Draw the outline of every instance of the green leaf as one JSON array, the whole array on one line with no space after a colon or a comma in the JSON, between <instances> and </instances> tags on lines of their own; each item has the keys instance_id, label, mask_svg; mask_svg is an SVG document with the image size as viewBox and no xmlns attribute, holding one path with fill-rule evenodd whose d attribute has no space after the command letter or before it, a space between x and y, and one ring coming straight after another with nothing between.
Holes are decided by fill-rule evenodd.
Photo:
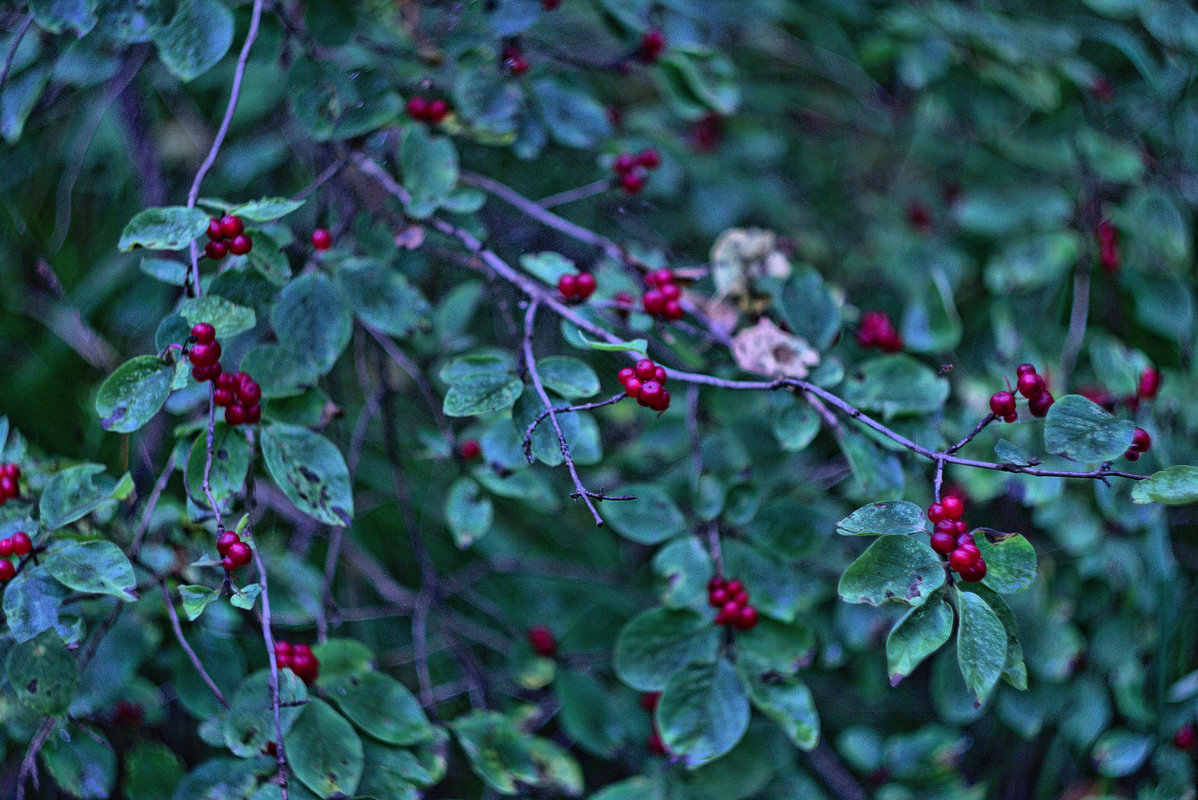
<instances>
[{"instance_id":1,"label":"green leaf","mask_svg":"<svg viewBox=\"0 0 1198 800\"><path fill-rule=\"evenodd\" d=\"M105 540L67 541L60 545L54 545L45 558L46 569L62 584L78 592L109 595L127 601L138 598L135 591L136 581L131 563L120 548L113 543Z\"/></svg>"},{"instance_id":2,"label":"green leaf","mask_svg":"<svg viewBox=\"0 0 1198 800\"><path fill-rule=\"evenodd\" d=\"M811 628L800 622L781 623L763 616L750 631L738 632L736 636L738 664L743 670L755 669L764 674L775 676L792 677L811 664L817 649L817 641L815 633Z\"/></svg>"},{"instance_id":3,"label":"green leaf","mask_svg":"<svg viewBox=\"0 0 1198 800\"><path fill-rule=\"evenodd\" d=\"M227 508L229 500L244 489L251 458L251 454L247 438L243 432L224 423L217 423L213 433L213 454L209 477L209 487L218 506L223 509ZM203 508L209 508L209 503L203 488L204 467L207 462L207 441L206 432L201 432L196 438L190 450L185 470L186 488L193 501Z\"/></svg>"},{"instance_id":4,"label":"green leaf","mask_svg":"<svg viewBox=\"0 0 1198 800\"><path fill-rule=\"evenodd\" d=\"M551 251L545 251L536 253L527 253L520 256L519 261L522 268L546 284L555 287L560 277L566 274L574 274L577 270L575 262L559 253Z\"/></svg>"},{"instance_id":5,"label":"green leaf","mask_svg":"<svg viewBox=\"0 0 1198 800\"><path fill-rule=\"evenodd\" d=\"M699 539L695 536L677 537L654 555L651 563L654 574L659 577L663 604L672 608L690 608L701 614L708 613L707 596L707 583L714 571L711 559Z\"/></svg>"},{"instance_id":6,"label":"green leaf","mask_svg":"<svg viewBox=\"0 0 1198 800\"><path fill-rule=\"evenodd\" d=\"M268 399L298 397L319 384L320 375L317 367L296 355L291 349L277 344L264 344L249 352L241 361L240 370L248 373L260 384L263 397Z\"/></svg>"},{"instance_id":7,"label":"green leaf","mask_svg":"<svg viewBox=\"0 0 1198 800\"><path fill-rule=\"evenodd\" d=\"M589 339L567 322L563 320L563 330L567 326L576 331L577 337L587 348L600 351L615 352L634 352L643 356L647 354L648 341L641 338L617 342L595 341Z\"/></svg>"},{"instance_id":8,"label":"green leaf","mask_svg":"<svg viewBox=\"0 0 1198 800\"><path fill-rule=\"evenodd\" d=\"M1074 202L1065 190L1056 186L1041 186L1024 184L1000 188L982 185L975 190L966 193L953 207L953 213L957 222L969 232L994 238L1005 237L1028 229L1041 230L1057 230L1063 227L1074 210Z\"/></svg>"},{"instance_id":9,"label":"green leaf","mask_svg":"<svg viewBox=\"0 0 1198 800\"><path fill-rule=\"evenodd\" d=\"M458 547L463 549L470 546L490 530L494 516L492 500L483 493L477 481L467 477L460 477L451 485L446 497L446 522Z\"/></svg>"},{"instance_id":10,"label":"green leaf","mask_svg":"<svg viewBox=\"0 0 1198 800\"><path fill-rule=\"evenodd\" d=\"M263 456L273 480L299 510L316 520L331 525L349 525L355 511L348 470L341 454L333 444L323 437L304 428L290 425L273 424L263 429L261 439Z\"/></svg>"},{"instance_id":11,"label":"green leaf","mask_svg":"<svg viewBox=\"0 0 1198 800\"><path fill-rule=\"evenodd\" d=\"M581 771L573 758L549 741L524 733L512 719L495 712L475 711L454 721L450 726L467 756L473 771L491 787L503 794L518 794L527 787L558 789L570 796L579 795L583 788Z\"/></svg>"},{"instance_id":12,"label":"green leaf","mask_svg":"<svg viewBox=\"0 0 1198 800\"><path fill-rule=\"evenodd\" d=\"M364 797L393 798L397 800L420 800L421 794L416 784L407 777L411 774L422 771L415 757L410 751L388 747L367 740L363 742L365 761L363 777L358 790Z\"/></svg>"},{"instance_id":13,"label":"green leaf","mask_svg":"<svg viewBox=\"0 0 1198 800\"><path fill-rule=\"evenodd\" d=\"M1037 561L1034 549L1024 536L1017 534L999 534L988 529L979 529L972 534L987 566L987 573L982 582L989 587L1000 594L1013 594L1030 587L1035 579L1037 571ZM989 540L988 533L996 533L996 541Z\"/></svg>"},{"instance_id":14,"label":"green leaf","mask_svg":"<svg viewBox=\"0 0 1198 800\"><path fill-rule=\"evenodd\" d=\"M272 321L280 342L291 349L298 356L316 365L321 374L327 373L335 363L352 335L353 319L349 303L324 274L313 272L296 279L280 292L271 315Z\"/></svg>"},{"instance_id":15,"label":"green leaf","mask_svg":"<svg viewBox=\"0 0 1198 800\"><path fill-rule=\"evenodd\" d=\"M368 734L385 743L396 745L412 745L430 739L433 734L431 726L418 701L405 686L393 678L378 672L346 675L323 684L328 696L351 721Z\"/></svg>"},{"instance_id":16,"label":"green leaf","mask_svg":"<svg viewBox=\"0 0 1198 800\"><path fill-rule=\"evenodd\" d=\"M66 730L53 731L38 754L42 765L53 778L57 785L72 796L81 800L108 800L115 786L117 775L116 757L112 746L99 731L88 727L72 725Z\"/></svg>"},{"instance_id":17,"label":"green leaf","mask_svg":"<svg viewBox=\"0 0 1198 800\"><path fill-rule=\"evenodd\" d=\"M220 592L216 589L201 585L181 585L179 589L185 614L189 621L193 621L198 618L209 604L220 596Z\"/></svg>"},{"instance_id":18,"label":"green leaf","mask_svg":"<svg viewBox=\"0 0 1198 800\"><path fill-rule=\"evenodd\" d=\"M726 661L721 660L711 663L691 663L673 675L665 686L655 713L655 718L662 738L670 752L681 756L688 767L698 766L713 760L726 753L736 745L747 730L750 714L749 701L742 683L735 669Z\"/></svg>"},{"instance_id":19,"label":"green leaf","mask_svg":"<svg viewBox=\"0 0 1198 800\"><path fill-rule=\"evenodd\" d=\"M1129 420L1117 419L1095 403L1079 395L1067 395L1058 399L1049 410L1045 419L1044 436L1046 451L1082 462L1099 462L1113 460L1121 456L1131 443L1135 425Z\"/></svg>"},{"instance_id":20,"label":"green leaf","mask_svg":"<svg viewBox=\"0 0 1198 800\"><path fill-rule=\"evenodd\" d=\"M576 90L550 79L542 79L534 82L531 88L543 121L551 136L557 143L566 147L581 149L593 148L610 134L610 125L603 106L587 92Z\"/></svg>"},{"instance_id":21,"label":"green leaf","mask_svg":"<svg viewBox=\"0 0 1198 800\"><path fill-rule=\"evenodd\" d=\"M773 419L773 432L783 450L790 452L800 452L810 445L820 431L821 424L818 416L807 404L793 403L783 408Z\"/></svg>"},{"instance_id":22,"label":"green leaf","mask_svg":"<svg viewBox=\"0 0 1198 800\"><path fill-rule=\"evenodd\" d=\"M230 603L235 607L244 610L251 610L261 592L261 585L256 583L250 583L238 589L234 590L230 598Z\"/></svg>"},{"instance_id":23,"label":"green leaf","mask_svg":"<svg viewBox=\"0 0 1198 800\"><path fill-rule=\"evenodd\" d=\"M241 759L224 757L207 760L191 770L178 785L171 800L242 800L250 795L259 783L257 772L265 771L264 758L254 759ZM296 791L296 800L305 800L300 794ZM162 800L158 796L153 800Z\"/></svg>"},{"instance_id":24,"label":"green leaf","mask_svg":"<svg viewBox=\"0 0 1198 800\"><path fill-rule=\"evenodd\" d=\"M65 587L50 576L43 564L25 568L4 587L3 609L8 628L16 641L25 642L52 628L59 626L59 611L69 593Z\"/></svg>"},{"instance_id":25,"label":"green leaf","mask_svg":"<svg viewBox=\"0 0 1198 800\"><path fill-rule=\"evenodd\" d=\"M254 328L257 322L256 315L253 309L244 307L216 294L208 294L201 297L187 299L180 305L178 312L190 327L203 321L213 325L219 338L225 340Z\"/></svg>"},{"instance_id":26,"label":"green leaf","mask_svg":"<svg viewBox=\"0 0 1198 800\"><path fill-rule=\"evenodd\" d=\"M399 160L404 185L411 193L411 201L408 207L409 213L418 218L430 215L456 187L459 175L458 154L451 140L445 137L430 135L424 126L414 124L405 130L400 148Z\"/></svg>"},{"instance_id":27,"label":"green leaf","mask_svg":"<svg viewBox=\"0 0 1198 800\"><path fill-rule=\"evenodd\" d=\"M1007 652L1002 677L1008 684L1021 691L1027 690L1027 669L1024 662L1023 649L1018 639L1018 624L1010 608L1001 596L981 583L964 584L963 590L977 594L986 601L1002 623L1007 635Z\"/></svg>"},{"instance_id":28,"label":"green leaf","mask_svg":"<svg viewBox=\"0 0 1198 800\"><path fill-rule=\"evenodd\" d=\"M643 613L628 622L617 636L614 659L614 671L622 681L637 691L661 691L674 674L690 663L708 663L715 660L719 644L720 632L710 619L690 611L657 608Z\"/></svg>"},{"instance_id":29,"label":"green leaf","mask_svg":"<svg viewBox=\"0 0 1198 800\"><path fill-rule=\"evenodd\" d=\"M140 261L140 268L143 273L165 283L176 286L185 286L188 280L189 270L188 264L176 260L146 256Z\"/></svg>"},{"instance_id":30,"label":"green leaf","mask_svg":"<svg viewBox=\"0 0 1198 800\"><path fill-rule=\"evenodd\" d=\"M523 392L524 384L519 378L505 373L484 372L469 375L451 385L444 399L443 410L447 416L456 417L474 416L503 410L513 405Z\"/></svg>"},{"instance_id":31,"label":"green leaf","mask_svg":"<svg viewBox=\"0 0 1198 800\"><path fill-rule=\"evenodd\" d=\"M52 34L58 34L68 30L81 38L97 24L97 0L31 0L30 7L35 22L43 29Z\"/></svg>"},{"instance_id":32,"label":"green leaf","mask_svg":"<svg viewBox=\"0 0 1198 800\"><path fill-rule=\"evenodd\" d=\"M209 221L208 215L199 209L175 206L148 208L135 215L122 232L118 246L123 253L138 247L160 250L180 250L187 247L191 242L204 235Z\"/></svg>"},{"instance_id":33,"label":"green leaf","mask_svg":"<svg viewBox=\"0 0 1198 800\"><path fill-rule=\"evenodd\" d=\"M608 785L600 791L590 796L589 800L666 800L666 786L660 777L655 776L651 778L638 776L624 780Z\"/></svg>"},{"instance_id":34,"label":"green leaf","mask_svg":"<svg viewBox=\"0 0 1198 800\"><path fill-rule=\"evenodd\" d=\"M1021 448L1005 439L999 439L995 444L994 449L997 456L1005 463L1014 464L1020 466L1029 466L1032 462L1032 458Z\"/></svg>"},{"instance_id":35,"label":"green leaf","mask_svg":"<svg viewBox=\"0 0 1198 800\"><path fill-rule=\"evenodd\" d=\"M1145 479L1137 482L1132 489L1131 498L1134 503L1143 504L1155 502L1167 505L1181 505L1198 502L1198 467L1181 465L1171 467L1154 473Z\"/></svg>"},{"instance_id":36,"label":"green leaf","mask_svg":"<svg viewBox=\"0 0 1198 800\"><path fill-rule=\"evenodd\" d=\"M222 732L225 745L233 754L244 758L256 755L271 741L277 741L269 670L262 669L245 678L229 700L229 707L223 719ZM279 721L287 743L286 735L300 716L309 697L305 684L288 669L279 671Z\"/></svg>"},{"instance_id":37,"label":"green leaf","mask_svg":"<svg viewBox=\"0 0 1198 800\"><path fill-rule=\"evenodd\" d=\"M537 369L544 386L567 400L573 400L591 397L598 393L600 389L599 379L592 368L580 360L564 356L551 356L537 360Z\"/></svg>"},{"instance_id":38,"label":"green leaf","mask_svg":"<svg viewBox=\"0 0 1198 800\"><path fill-rule=\"evenodd\" d=\"M692 98L721 116L732 116L738 111L741 101L740 84L732 61L725 55L711 51L689 50L674 47L656 63L660 73L675 72L667 86L685 86Z\"/></svg>"},{"instance_id":39,"label":"green leaf","mask_svg":"<svg viewBox=\"0 0 1198 800\"><path fill-rule=\"evenodd\" d=\"M169 24L154 34L153 38L163 64L180 80L187 82L205 73L219 62L232 46L234 31L234 20L232 12L218 0L181 0L175 15Z\"/></svg>"},{"instance_id":40,"label":"green leaf","mask_svg":"<svg viewBox=\"0 0 1198 800\"><path fill-rule=\"evenodd\" d=\"M665 492L650 484L634 484L623 487L622 493L635 496L635 500L613 502L605 506L607 521L617 533L632 541L642 544L657 544L680 534L686 529L685 517Z\"/></svg>"},{"instance_id":41,"label":"green leaf","mask_svg":"<svg viewBox=\"0 0 1198 800\"><path fill-rule=\"evenodd\" d=\"M843 535L903 535L915 533L924 533L926 529L926 519L924 510L913 503L905 501L891 501L893 502L874 503L858 509L836 524L837 532Z\"/></svg>"},{"instance_id":42,"label":"green leaf","mask_svg":"<svg viewBox=\"0 0 1198 800\"><path fill-rule=\"evenodd\" d=\"M960 620L957 638L957 653L960 670L967 686L976 696L978 705L985 702L1002 673L1007 658L1007 634L1001 621L993 609L977 594L958 590L956 595Z\"/></svg>"},{"instance_id":43,"label":"green leaf","mask_svg":"<svg viewBox=\"0 0 1198 800\"><path fill-rule=\"evenodd\" d=\"M811 579L790 565L767 556L756 547L735 539L726 539L722 545L725 567L729 574L739 577L748 586L752 587L753 604L761 614L786 622L792 621L804 592L802 585Z\"/></svg>"},{"instance_id":44,"label":"green leaf","mask_svg":"<svg viewBox=\"0 0 1198 800\"><path fill-rule=\"evenodd\" d=\"M1168 264L1180 267L1188 262L1191 236L1186 218L1177 201L1166 191L1157 187L1145 186L1137 189L1125 203L1127 216L1138 240L1148 247Z\"/></svg>"},{"instance_id":45,"label":"green leaf","mask_svg":"<svg viewBox=\"0 0 1198 800\"><path fill-rule=\"evenodd\" d=\"M36 638L13 646L9 653L7 664L7 677L18 699L30 709L47 716L61 716L66 714L78 686L79 678L75 660L58 635L52 631L46 631Z\"/></svg>"},{"instance_id":46,"label":"green leaf","mask_svg":"<svg viewBox=\"0 0 1198 800\"><path fill-rule=\"evenodd\" d=\"M253 269L267 281L275 286L284 286L292 276L292 269L286 253L280 248L273 237L264 233L255 234L253 249L243 258Z\"/></svg>"},{"instance_id":47,"label":"green leaf","mask_svg":"<svg viewBox=\"0 0 1198 800\"><path fill-rule=\"evenodd\" d=\"M1115 778L1130 775L1140 769L1151 754L1155 741L1153 736L1120 728L1115 728L1104 733L1091 752L1091 758L1098 773L1109 778Z\"/></svg>"},{"instance_id":48,"label":"green leaf","mask_svg":"<svg viewBox=\"0 0 1198 800\"><path fill-rule=\"evenodd\" d=\"M331 638L325 642L313 646L313 653L319 661L320 667L317 684L323 688L328 682L347 676L360 674L371 671L375 655L364 645L356 640Z\"/></svg>"},{"instance_id":49,"label":"green leaf","mask_svg":"<svg viewBox=\"0 0 1198 800\"><path fill-rule=\"evenodd\" d=\"M984 273L986 285L993 294L1001 295L1031 291L1051 284L1068 275L1077 261L1081 247L1078 235L1072 231L1060 231L1051 233L1042 233L1014 240L1004 245L987 264Z\"/></svg>"},{"instance_id":50,"label":"green leaf","mask_svg":"<svg viewBox=\"0 0 1198 800\"><path fill-rule=\"evenodd\" d=\"M476 373L507 373L515 370L516 364L514 357L504 351L499 351L458 356L444 363L438 371L439 378L446 383L451 384L456 382Z\"/></svg>"},{"instance_id":51,"label":"green leaf","mask_svg":"<svg viewBox=\"0 0 1198 800\"><path fill-rule=\"evenodd\" d=\"M185 774L184 767L179 757L165 744L141 738L126 755L124 765L126 800L161 800L172 797L173 793Z\"/></svg>"},{"instance_id":52,"label":"green leaf","mask_svg":"<svg viewBox=\"0 0 1198 800\"><path fill-rule=\"evenodd\" d=\"M352 259L344 262L335 277L337 285L349 301L358 317L366 324L390 336L406 339L431 328L431 306L418 288L414 287L402 273L381 263L364 259Z\"/></svg>"},{"instance_id":53,"label":"green leaf","mask_svg":"<svg viewBox=\"0 0 1198 800\"><path fill-rule=\"evenodd\" d=\"M130 433L139 429L154 417L169 397L176 367L154 356L138 356L123 364L107 378L98 391L95 406L102 427L107 430L120 433Z\"/></svg>"},{"instance_id":54,"label":"green leaf","mask_svg":"<svg viewBox=\"0 0 1198 800\"><path fill-rule=\"evenodd\" d=\"M312 698L304 707L298 719L284 738L290 766L296 778L321 798L352 796L357 788L363 772L364 758L362 742L349 722L320 699Z\"/></svg>"},{"instance_id":55,"label":"green leaf","mask_svg":"<svg viewBox=\"0 0 1198 800\"><path fill-rule=\"evenodd\" d=\"M952 632L954 614L951 607L939 592L922 606L912 609L897 622L887 637L886 646L887 660L891 686L895 686L904 678L911 674L920 663L947 642Z\"/></svg>"},{"instance_id":56,"label":"green leaf","mask_svg":"<svg viewBox=\"0 0 1198 800\"><path fill-rule=\"evenodd\" d=\"M267 222L275 220L294 212L304 205L305 200L294 200L282 197L266 197L241 205L234 209L230 213L250 222Z\"/></svg>"},{"instance_id":57,"label":"green leaf","mask_svg":"<svg viewBox=\"0 0 1198 800\"><path fill-rule=\"evenodd\" d=\"M746 677L753 706L780 726L795 746L805 751L813 750L819 742L820 730L820 720L811 692L804 682L792 677L782 680L767 680L757 673Z\"/></svg>"},{"instance_id":58,"label":"green leaf","mask_svg":"<svg viewBox=\"0 0 1198 800\"><path fill-rule=\"evenodd\" d=\"M902 536L884 536L873 543L862 555L846 568L839 582L838 591L842 600L851 603L866 603L876 606L886 602L895 602L913 606L921 606L932 593L945 583L945 570L939 556L926 544L912 537Z\"/></svg>"},{"instance_id":59,"label":"green leaf","mask_svg":"<svg viewBox=\"0 0 1198 800\"><path fill-rule=\"evenodd\" d=\"M853 475L859 485L856 493L871 497L888 497L897 498L902 492L904 477L901 465L894 454L884 452L880 447L858 430L842 429L838 438L838 443L848 462Z\"/></svg>"},{"instance_id":60,"label":"green leaf","mask_svg":"<svg viewBox=\"0 0 1198 800\"><path fill-rule=\"evenodd\" d=\"M124 499L132 490L132 483L127 473L119 482L106 475L105 467L97 464L86 464L65 469L53 476L47 484L40 499L39 506L41 523L47 530L52 531L63 527L86 516L111 499Z\"/></svg>"},{"instance_id":61,"label":"green leaf","mask_svg":"<svg viewBox=\"0 0 1198 800\"><path fill-rule=\"evenodd\" d=\"M554 694L561 703L560 720L565 733L585 750L601 758L608 759L614 758L623 744L626 728L625 721L612 711L616 708L614 697L592 676L569 669L562 669L557 672L553 685Z\"/></svg>"},{"instance_id":62,"label":"green leaf","mask_svg":"<svg viewBox=\"0 0 1198 800\"><path fill-rule=\"evenodd\" d=\"M881 412L886 419L901 414L929 414L939 410L947 398L950 384L930 368L907 355L897 354L878 357L862 364L844 383L843 399L862 410Z\"/></svg>"}]
</instances>

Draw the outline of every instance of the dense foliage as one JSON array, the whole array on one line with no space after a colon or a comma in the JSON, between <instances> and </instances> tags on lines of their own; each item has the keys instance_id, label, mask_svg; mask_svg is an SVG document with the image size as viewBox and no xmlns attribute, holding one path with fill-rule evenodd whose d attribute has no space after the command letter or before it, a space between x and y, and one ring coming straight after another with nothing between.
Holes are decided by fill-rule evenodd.
<instances>
[{"instance_id":1,"label":"dense foliage","mask_svg":"<svg viewBox=\"0 0 1198 800\"><path fill-rule=\"evenodd\" d=\"M6 797L214 800L573 797L607 800L1194 797L1198 733L1196 542L1198 382L1194 380L1194 211L1198 206L1198 11L1183 0L929 1L840 0L33 0L0 9L0 345L6 366L0 378L0 788Z\"/></svg>"}]
</instances>

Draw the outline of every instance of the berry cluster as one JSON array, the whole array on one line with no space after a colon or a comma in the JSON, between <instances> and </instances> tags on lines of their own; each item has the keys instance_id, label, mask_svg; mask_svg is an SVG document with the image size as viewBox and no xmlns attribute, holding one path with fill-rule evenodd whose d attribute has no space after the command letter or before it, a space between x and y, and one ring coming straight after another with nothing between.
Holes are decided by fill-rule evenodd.
<instances>
[{"instance_id":1,"label":"berry cluster","mask_svg":"<svg viewBox=\"0 0 1198 800\"><path fill-rule=\"evenodd\" d=\"M1047 391L1045 379L1039 375L1033 365L1024 363L1018 366L1016 390L1028 400L1028 409L1033 417L1043 418L1055 401L1051 393ZM1015 394L1009 391L999 391L991 396L989 403L992 412L998 417L1009 423L1015 422L1018 418Z\"/></svg>"},{"instance_id":2,"label":"berry cluster","mask_svg":"<svg viewBox=\"0 0 1198 800\"><path fill-rule=\"evenodd\" d=\"M645 293L642 299L643 307L647 313L672 321L676 321L682 318L685 313L680 303L682 289L676 282L675 276L671 270L662 268L648 273L645 277L645 282L651 287Z\"/></svg>"},{"instance_id":3,"label":"berry cluster","mask_svg":"<svg viewBox=\"0 0 1198 800\"><path fill-rule=\"evenodd\" d=\"M544 657L553 657L557 651L557 643L553 633L548 627L542 626L536 626L528 630L527 635L528 640L535 653Z\"/></svg>"},{"instance_id":4,"label":"berry cluster","mask_svg":"<svg viewBox=\"0 0 1198 800\"><path fill-rule=\"evenodd\" d=\"M1151 438L1147 431L1137 426L1134 431L1132 443L1122 456L1127 460L1133 462L1139 460L1141 454L1147 452L1150 448L1152 443Z\"/></svg>"},{"instance_id":5,"label":"berry cluster","mask_svg":"<svg viewBox=\"0 0 1198 800\"><path fill-rule=\"evenodd\" d=\"M518 44L514 42L510 42L506 44L501 52L500 63L501 68L510 75L518 77L528 72L530 65Z\"/></svg>"},{"instance_id":6,"label":"berry cluster","mask_svg":"<svg viewBox=\"0 0 1198 800\"><path fill-rule=\"evenodd\" d=\"M961 575L962 579L967 582L978 582L986 576L987 566L963 518L964 504L959 497L946 494L939 503L934 503L927 509L927 517L935 525L931 538L931 547L939 554L947 557L949 566Z\"/></svg>"},{"instance_id":7,"label":"berry cluster","mask_svg":"<svg viewBox=\"0 0 1198 800\"><path fill-rule=\"evenodd\" d=\"M656 149L648 148L636 154L625 152L619 154L612 163L613 172L617 175L621 187L626 193L631 195L640 192L646 184L649 172L659 167L661 163L661 155Z\"/></svg>"},{"instance_id":8,"label":"berry cluster","mask_svg":"<svg viewBox=\"0 0 1198 800\"><path fill-rule=\"evenodd\" d=\"M9 500L18 497L20 492L19 483L21 475L20 467L16 464L9 463L0 465L0 506L3 506Z\"/></svg>"},{"instance_id":9,"label":"berry cluster","mask_svg":"<svg viewBox=\"0 0 1198 800\"><path fill-rule=\"evenodd\" d=\"M314 248L318 251L326 251L332 247L333 239L331 232L325 228L318 228L313 230L311 237L311 241Z\"/></svg>"},{"instance_id":10,"label":"berry cluster","mask_svg":"<svg viewBox=\"0 0 1198 800\"><path fill-rule=\"evenodd\" d=\"M313 653L309 645L300 643L293 644L285 641L276 641L274 647L276 661L279 668L290 668L293 673L307 684L310 685L315 682L319 671L319 662Z\"/></svg>"},{"instance_id":11,"label":"berry cluster","mask_svg":"<svg viewBox=\"0 0 1198 800\"><path fill-rule=\"evenodd\" d=\"M742 630L752 629L758 622L758 612L749 602L749 595L742 582L736 579L728 580L718 575L712 578L708 584L709 604L718 609L715 619L716 624L729 626Z\"/></svg>"},{"instance_id":12,"label":"berry cluster","mask_svg":"<svg viewBox=\"0 0 1198 800\"><path fill-rule=\"evenodd\" d=\"M666 371L649 359L640 359L633 367L620 370L618 379L625 389L627 395L636 399L640 405L650 408L655 411L664 412L670 405L670 393L665 387Z\"/></svg>"},{"instance_id":13,"label":"berry cluster","mask_svg":"<svg viewBox=\"0 0 1198 800\"><path fill-rule=\"evenodd\" d=\"M253 552L251 547L243 541L237 533L232 531L223 531L217 539L217 550L221 558L222 565L227 572L247 565L251 562Z\"/></svg>"},{"instance_id":14,"label":"berry cluster","mask_svg":"<svg viewBox=\"0 0 1198 800\"><path fill-rule=\"evenodd\" d=\"M229 254L240 256L249 253L252 249L253 243L251 237L244 232L244 224L239 217L228 215L218 218L212 218L209 223L207 231L207 236L210 240L204 248L205 255L215 261L219 261Z\"/></svg>"},{"instance_id":15,"label":"berry cluster","mask_svg":"<svg viewBox=\"0 0 1198 800\"><path fill-rule=\"evenodd\" d=\"M651 731L646 740L646 748L652 753L659 755L667 755L668 751L662 739L653 714L661 698L661 692L646 692L641 695L640 701L641 707L650 714Z\"/></svg>"},{"instance_id":16,"label":"berry cluster","mask_svg":"<svg viewBox=\"0 0 1198 800\"><path fill-rule=\"evenodd\" d=\"M258 423L261 418L260 402L262 395L261 386L245 372L229 373L223 372L220 362L221 345L216 339L215 327L208 323L197 323L190 332L196 343L191 347L188 357L193 366L192 376L199 382L210 381L214 382L213 403L217 406L225 408L225 422L232 426Z\"/></svg>"},{"instance_id":17,"label":"berry cluster","mask_svg":"<svg viewBox=\"0 0 1198 800\"><path fill-rule=\"evenodd\" d=\"M9 556L15 555L19 557L29 554L33 548L31 538L24 531L19 531L11 537L0 539L0 577L0 581L9 581L16 575L16 566L13 562L8 560Z\"/></svg>"},{"instance_id":18,"label":"berry cluster","mask_svg":"<svg viewBox=\"0 0 1198 800\"><path fill-rule=\"evenodd\" d=\"M429 100L416 95L408 100L405 107L406 113L415 120L439 125L448 116L449 108L447 101L440 99Z\"/></svg>"},{"instance_id":19,"label":"berry cluster","mask_svg":"<svg viewBox=\"0 0 1198 800\"><path fill-rule=\"evenodd\" d=\"M901 351L904 346L903 340L887 313L878 311L867 311L862 316L855 337L858 344L864 348L875 347L886 353L895 353Z\"/></svg>"},{"instance_id":20,"label":"berry cluster","mask_svg":"<svg viewBox=\"0 0 1198 800\"><path fill-rule=\"evenodd\" d=\"M597 283L594 275L588 272L562 274L558 280L557 287L562 296L568 301L577 302L583 302L594 293L597 287Z\"/></svg>"},{"instance_id":21,"label":"berry cluster","mask_svg":"<svg viewBox=\"0 0 1198 800\"><path fill-rule=\"evenodd\" d=\"M636 55L643 63L650 64L656 62L666 47L666 38L662 31L655 28L646 32L639 43Z\"/></svg>"},{"instance_id":22,"label":"berry cluster","mask_svg":"<svg viewBox=\"0 0 1198 800\"><path fill-rule=\"evenodd\" d=\"M1100 265L1109 275L1117 272L1121 264L1121 258L1118 246L1118 232L1109 220L1103 220L1097 225L1096 232L1100 247Z\"/></svg>"}]
</instances>

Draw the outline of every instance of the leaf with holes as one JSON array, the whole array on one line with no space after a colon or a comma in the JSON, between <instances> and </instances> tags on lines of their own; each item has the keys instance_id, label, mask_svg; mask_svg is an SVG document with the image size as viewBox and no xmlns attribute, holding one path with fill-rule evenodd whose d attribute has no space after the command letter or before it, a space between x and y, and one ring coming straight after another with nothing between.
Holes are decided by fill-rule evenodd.
<instances>
[{"instance_id":1,"label":"leaf with holes","mask_svg":"<svg viewBox=\"0 0 1198 800\"><path fill-rule=\"evenodd\" d=\"M199 209L174 206L148 208L135 215L122 232L118 246L123 253L137 247L160 250L181 250L206 232L209 220L208 214Z\"/></svg>"},{"instance_id":2,"label":"leaf with holes","mask_svg":"<svg viewBox=\"0 0 1198 800\"><path fill-rule=\"evenodd\" d=\"M30 709L47 716L60 716L66 714L78 686L79 676L75 659L57 634L51 631L46 631L34 639L15 645L9 652L7 666L7 677L19 700Z\"/></svg>"},{"instance_id":3,"label":"leaf with holes","mask_svg":"<svg viewBox=\"0 0 1198 800\"><path fill-rule=\"evenodd\" d=\"M875 541L862 555L846 568L839 582L838 591L842 600L851 603L865 603L876 606L890 601L912 606L922 605L931 594L945 583L945 570L940 558L927 544L908 536L885 536Z\"/></svg>"},{"instance_id":4,"label":"leaf with holes","mask_svg":"<svg viewBox=\"0 0 1198 800\"><path fill-rule=\"evenodd\" d=\"M301 427L274 423L263 430L261 436L263 455L269 471L276 484L299 510L316 520L331 525L349 525L355 511L348 470L341 454L333 444L320 435Z\"/></svg>"}]
</instances>

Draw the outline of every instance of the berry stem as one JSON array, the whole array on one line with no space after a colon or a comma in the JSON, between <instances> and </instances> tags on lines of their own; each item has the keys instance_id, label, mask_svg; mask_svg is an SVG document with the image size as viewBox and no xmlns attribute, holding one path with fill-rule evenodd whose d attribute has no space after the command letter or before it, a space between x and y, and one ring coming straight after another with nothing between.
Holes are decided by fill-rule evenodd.
<instances>
[{"instance_id":1,"label":"berry stem","mask_svg":"<svg viewBox=\"0 0 1198 800\"><path fill-rule=\"evenodd\" d=\"M165 577L159 583L173 631L177 640L196 670L223 708L228 709L229 703L226 697L215 683L203 665L199 657L185 637L169 591L166 584Z\"/></svg>"},{"instance_id":2,"label":"berry stem","mask_svg":"<svg viewBox=\"0 0 1198 800\"><path fill-rule=\"evenodd\" d=\"M626 392L622 391L604 400L573 406L559 407L551 410L555 413L568 413L586 411L602 407L616 403L628 396ZM546 408L527 428L523 437L523 450L530 464L534 463L531 439L535 430L544 419L549 416L550 410Z\"/></svg>"},{"instance_id":3,"label":"berry stem","mask_svg":"<svg viewBox=\"0 0 1198 800\"><path fill-rule=\"evenodd\" d=\"M215 517L218 537L224 530L223 515L211 489L210 479L215 446L216 405L214 401L215 383L209 383L209 415L206 430L206 445L205 462L202 477L202 489Z\"/></svg>"}]
</instances>

